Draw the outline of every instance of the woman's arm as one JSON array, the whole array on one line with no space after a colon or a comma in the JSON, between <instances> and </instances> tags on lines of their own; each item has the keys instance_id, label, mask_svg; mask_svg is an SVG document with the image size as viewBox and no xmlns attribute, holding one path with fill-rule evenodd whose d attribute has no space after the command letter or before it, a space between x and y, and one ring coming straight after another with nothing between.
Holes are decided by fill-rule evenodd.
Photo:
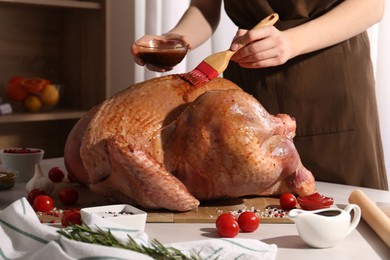
<instances>
[{"instance_id":1,"label":"woman's arm","mask_svg":"<svg viewBox=\"0 0 390 260\"><path fill-rule=\"evenodd\" d=\"M352 37L364 31L381 20L384 13L385 0L346 0L332 10L320 17L312 21L286 31L286 37L289 38L293 46L293 55L295 56L307 53L327 47L339 43Z\"/></svg>"},{"instance_id":2,"label":"woman's arm","mask_svg":"<svg viewBox=\"0 0 390 260\"><path fill-rule=\"evenodd\" d=\"M276 66L284 63L288 60L296 56L314 51L334 45L350 38L364 31L382 19L384 11L384 6L385 0L346 0L330 11L322 16L316 19L285 31L279 31L274 27L268 27L256 30L252 30L247 32L239 30L238 35L232 44L231 49L238 49L244 46L231 58L243 67L254 68Z\"/></svg>"},{"instance_id":3,"label":"woman's arm","mask_svg":"<svg viewBox=\"0 0 390 260\"><path fill-rule=\"evenodd\" d=\"M213 33L219 24L221 8L221 0L192 0L189 7L180 20L176 26L170 31L166 35L172 34L181 35L187 40L191 48L196 48L208 39Z\"/></svg>"},{"instance_id":4,"label":"woman's arm","mask_svg":"<svg viewBox=\"0 0 390 260\"><path fill-rule=\"evenodd\" d=\"M209 38L215 30L219 22L221 5L221 0L192 0L190 5L176 26L170 31L160 36L154 35L145 35L136 41L148 41L152 39L166 40L171 39L175 39L187 42L190 48L196 48ZM161 72L169 71L173 67L159 67L149 64L145 64L145 61L140 57L138 49L134 42L131 47L131 51L134 60L137 64L142 66L146 65L149 70Z\"/></svg>"}]
</instances>

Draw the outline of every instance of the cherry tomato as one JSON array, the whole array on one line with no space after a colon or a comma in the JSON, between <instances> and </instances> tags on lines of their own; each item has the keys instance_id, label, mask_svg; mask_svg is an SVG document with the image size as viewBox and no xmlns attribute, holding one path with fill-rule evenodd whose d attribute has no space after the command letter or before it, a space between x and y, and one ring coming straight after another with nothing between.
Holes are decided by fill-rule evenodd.
<instances>
[{"instance_id":1,"label":"cherry tomato","mask_svg":"<svg viewBox=\"0 0 390 260\"><path fill-rule=\"evenodd\" d=\"M325 208L329 208L333 203L333 198L324 196L318 193L318 192L313 194L305 196L299 196L297 200L300 206L303 210L315 210Z\"/></svg>"},{"instance_id":2,"label":"cherry tomato","mask_svg":"<svg viewBox=\"0 0 390 260\"><path fill-rule=\"evenodd\" d=\"M235 220L235 218L233 214L229 213L222 213L221 216L220 214L216 220L216 227L218 228L221 222L225 221L227 219Z\"/></svg>"},{"instance_id":3,"label":"cherry tomato","mask_svg":"<svg viewBox=\"0 0 390 260\"><path fill-rule=\"evenodd\" d=\"M227 238L232 238L236 236L239 232L239 227L238 222L234 219L229 218L225 218L218 224L217 231L219 235L219 236Z\"/></svg>"},{"instance_id":4,"label":"cherry tomato","mask_svg":"<svg viewBox=\"0 0 390 260\"><path fill-rule=\"evenodd\" d=\"M258 216L253 212L249 211L245 211L239 215L238 220L237 219L240 228L241 228L242 231L247 232L251 232L255 231L258 227L260 223L260 220Z\"/></svg>"},{"instance_id":5,"label":"cherry tomato","mask_svg":"<svg viewBox=\"0 0 390 260\"><path fill-rule=\"evenodd\" d=\"M65 205L69 206L70 205L74 205L77 201L79 197L79 195L77 191L75 189L71 188L64 188L59 192L58 197L59 195L59 200Z\"/></svg>"},{"instance_id":6,"label":"cherry tomato","mask_svg":"<svg viewBox=\"0 0 390 260\"><path fill-rule=\"evenodd\" d=\"M70 225L81 225L82 223L81 219L81 215L79 211L77 210L66 210L64 214L61 219L61 223L63 227L66 227Z\"/></svg>"},{"instance_id":7,"label":"cherry tomato","mask_svg":"<svg viewBox=\"0 0 390 260\"><path fill-rule=\"evenodd\" d=\"M62 169L58 167L54 167L50 169L48 173L48 176L51 181L57 183L57 182L61 182L65 176L65 175Z\"/></svg>"},{"instance_id":8,"label":"cherry tomato","mask_svg":"<svg viewBox=\"0 0 390 260\"><path fill-rule=\"evenodd\" d=\"M46 195L38 195L34 200L33 205L33 209L36 211L43 212L47 212L53 209L54 207L54 202L52 198L50 196Z\"/></svg>"},{"instance_id":9,"label":"cherry tomato","mask_svg":"<svg viewBox=\"0 0 390 260\"><path fill-rule=\"evenodd\" d=\"M47 195L45 191L41 189L36 188L36 189L31 190L28 194L27 199L29 201L30 205L33 205L35 198L40 195Z\"/></svg>"},{"instance_id":10,"label":"cherry tomato","mask_svg":"<svg viewBox=\"0 0 390 260\"><path fill-rule=\"evenodd\" d=\"M289 210L293 209L296 205L297 201L296 197L293 194L289 193L285 193L281 195L279 201L281 206L283 210Z\"/></svg>"}]
</instances>

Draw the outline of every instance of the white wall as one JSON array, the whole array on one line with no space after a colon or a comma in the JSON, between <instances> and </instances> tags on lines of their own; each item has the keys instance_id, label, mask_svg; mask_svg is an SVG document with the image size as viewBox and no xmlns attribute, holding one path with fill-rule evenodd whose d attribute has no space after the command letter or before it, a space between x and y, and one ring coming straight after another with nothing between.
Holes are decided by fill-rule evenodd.
<instances>
[{"instance_id":1,"label":"white wall","mask_svg":"<svg viewBox=\"0 0 390 260\"><path fill-rule=\"evenodd\" d=\"M390 54L389 48L390 44L390 6L387 6L384 17L380 24L374 27L372 31L374 32L371 36L372 55L375 69L377 88L377 93L378 107L381 125L382 141L383 141L386 164L388 180L390 182Z\"/></svg>"}]
</instances>

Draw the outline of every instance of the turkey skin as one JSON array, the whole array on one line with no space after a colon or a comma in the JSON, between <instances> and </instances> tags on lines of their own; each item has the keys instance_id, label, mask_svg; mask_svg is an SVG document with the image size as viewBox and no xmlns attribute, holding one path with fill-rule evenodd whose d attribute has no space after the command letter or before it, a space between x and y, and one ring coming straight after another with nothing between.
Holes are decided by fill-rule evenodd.
<instances>
[{"instance_id":1,"label":"turkey skin","mask_svg":"<svg viewBox=\"0 0 390 260\"><path fill-rule=\"evenodd\" d=\"M162 208L178 211L187 211L199 206L200 201L233 198L250 195L270 196L290 192L299 195L307 195L316 192L314 177L302 164L298 153L293 143L296 125L294 119L284 114L270 115L257 100L226 79L216 78L201 87L195 88L177 75L169 75L136 84L117 94L92 109L80 119L69 134L65 147L64 155L65 165L71 178L88 185L91 191L104 196L118 203L127 203L145 208Z\"/></svg>"}]
</instances>

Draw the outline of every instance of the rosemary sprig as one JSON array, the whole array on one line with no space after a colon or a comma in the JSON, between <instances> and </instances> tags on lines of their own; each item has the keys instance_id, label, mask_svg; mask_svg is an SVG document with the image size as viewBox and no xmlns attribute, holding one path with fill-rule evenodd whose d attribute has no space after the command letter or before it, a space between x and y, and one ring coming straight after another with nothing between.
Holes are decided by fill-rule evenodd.
<instances>
[{"instance_id":1,"label":"rosemary sprig","mask_svg":"<svg viewBox=\"0 0 390 260\"><path fill-rule=\"evenodd\" d=\"M85 225L72 225L65 228L58 230L57 232L62 235L69 239L83 242L88 243L114 247L131 250L137 252L147 255L155 259L167 260L171 259L180 260L196 260L201 259L198 253L192 252L190 256L187 256L177 249L173 247L166 247L157 240L155 239L150 242L150 246L146 246L141 244L138 244L132 237L128 235L128 240L126 244L121 243L109 230L105 231L99 228L96 229L96 231L92 230L89 226Z\"/></svg>"}]
</instances>

